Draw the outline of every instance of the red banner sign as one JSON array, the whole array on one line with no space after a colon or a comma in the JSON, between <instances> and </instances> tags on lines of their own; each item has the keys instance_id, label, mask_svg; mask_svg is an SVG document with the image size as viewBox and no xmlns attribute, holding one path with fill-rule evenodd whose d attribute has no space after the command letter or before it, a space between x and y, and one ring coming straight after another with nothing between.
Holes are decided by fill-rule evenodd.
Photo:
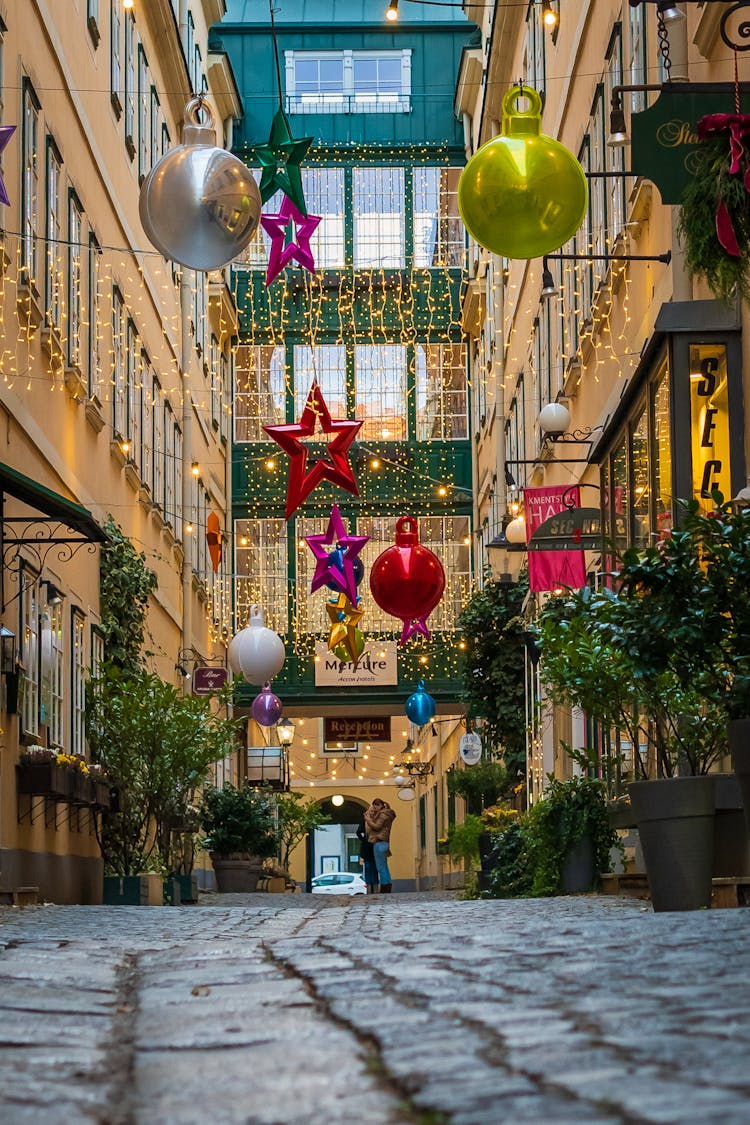
<instances>
[{"instance_id":1,"label":"red banner sign","mask_svg":"<svg viewBox=\"0 0 750 1125\"><path fill-rule=\"evenodd\" d=\"M586 579L584 551L530 551L528 555L529 587L532 592L550 591L560 587L580 588L585 585ZM535 530L551 517L565 511L566 505L563 501L563 493L569 506L580 507L580 489L564 486L558 486L524 489L524 502L527 545Z\"/></svg>"}]
</instances>

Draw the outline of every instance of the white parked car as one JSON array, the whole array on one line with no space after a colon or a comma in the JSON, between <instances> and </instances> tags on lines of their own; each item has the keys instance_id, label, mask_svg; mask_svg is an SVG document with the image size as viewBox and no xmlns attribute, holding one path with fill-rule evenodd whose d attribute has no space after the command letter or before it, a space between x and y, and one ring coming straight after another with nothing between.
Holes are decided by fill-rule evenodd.
<instances>
[{"instance_id":1,"label":"white parked car","mask_svg":"<svg viewBox=\"0 0 750 1125\"><path fill-rule=\"evenodd\" d=\"M343 895L350 896L367 893L366 885L360 874L345 872L333 872L314 877L311 882L312 894Z\"/></svg>"}]
</instances>

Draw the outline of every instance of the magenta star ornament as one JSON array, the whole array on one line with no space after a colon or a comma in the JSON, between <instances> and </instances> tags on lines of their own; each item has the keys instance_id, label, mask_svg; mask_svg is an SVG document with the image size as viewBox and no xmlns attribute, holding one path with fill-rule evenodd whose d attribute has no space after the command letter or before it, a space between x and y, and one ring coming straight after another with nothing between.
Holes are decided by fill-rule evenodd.
<instances>
[{"instance_id":1,"label":"magenta star ornament","mask_svg":"<svg viewBox=\"0 0 750 1125\"><path fill-rule=\"evenodd\" d=\"M11 126L0 126L0 155L4 151L17 127L13 125ZM0 203L7 205L11 204L8 196L2 176L0 174Z\"/></svg>"},{"instance_id":2,"label":"magenta star ornament","mask_svg":"<svg viewBox=\"0 0 750 1125\"><path fill-rule=\"evenodd\" d=\"M265 214L261 216L261 225L271 239L271 245L266 280L267 288L274 281L285 267L293 260L311 273L315 273L315 264L310 245L310 239L321 221L321 217L312 215L304 215L288 196L284 196L280 211L274 214Z\"/></svg>"},{"instance_id":3,"label":"magenta star ornament","mask_svg":"<svg viewBox=\"0 0 750 1125\"><path fill-rule=\"evenodd\" d=\"M346 594L352 604L357 605L356 578L353 563L370 537L348 535L338 506L334 504L331 510L328 527L324 534L307 536L306 541L316 560L316 567L311 584L311 593L331 582L340 590ZM335 542L336 550L332 552L330 548Z\"/></svg>"}]
</instances>

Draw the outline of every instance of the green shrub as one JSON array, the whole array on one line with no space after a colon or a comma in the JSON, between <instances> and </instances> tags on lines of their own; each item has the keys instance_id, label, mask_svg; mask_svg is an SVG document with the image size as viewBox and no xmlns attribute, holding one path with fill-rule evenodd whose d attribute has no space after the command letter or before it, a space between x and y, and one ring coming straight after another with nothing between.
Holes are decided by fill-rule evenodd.
<instances>
[{"instance_id":1,"label":"green shrub","mask_svg":"<svg viewBox=\"0 0 750 1125\"><path fill-rule=\"evenodd\" d=\"M245 784L241 789L227 783L223 788L210 787L204 788L199 814L202 827L207 836L201 841L201 847L218 856L249 855L265 858L274 857L278 848L277 826L274 814L274 804L262 793Z\"/></svg>"}]
</instances>

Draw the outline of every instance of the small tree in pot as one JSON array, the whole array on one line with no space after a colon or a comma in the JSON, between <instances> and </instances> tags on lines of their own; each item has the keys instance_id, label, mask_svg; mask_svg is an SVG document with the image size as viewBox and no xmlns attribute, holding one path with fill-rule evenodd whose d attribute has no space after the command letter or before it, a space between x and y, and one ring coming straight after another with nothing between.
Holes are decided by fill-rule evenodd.
<instances>
[{"instance_id":1,"label":"small tree in pot","mask_svg":"<svg viewBox=\"0 0 750 1125\"><path fill-rule=\"evenodd\" d=\"M223 788L207 787L203 792L199 815L202 827L206 834L200 845L210 853L215 872L219 891L225 893L250 893L255 892L262 865L262 860L276 855L278 850L278 835L274 800L246 784L239 788L227 783Z\"/></svg>"}]
</instances>

